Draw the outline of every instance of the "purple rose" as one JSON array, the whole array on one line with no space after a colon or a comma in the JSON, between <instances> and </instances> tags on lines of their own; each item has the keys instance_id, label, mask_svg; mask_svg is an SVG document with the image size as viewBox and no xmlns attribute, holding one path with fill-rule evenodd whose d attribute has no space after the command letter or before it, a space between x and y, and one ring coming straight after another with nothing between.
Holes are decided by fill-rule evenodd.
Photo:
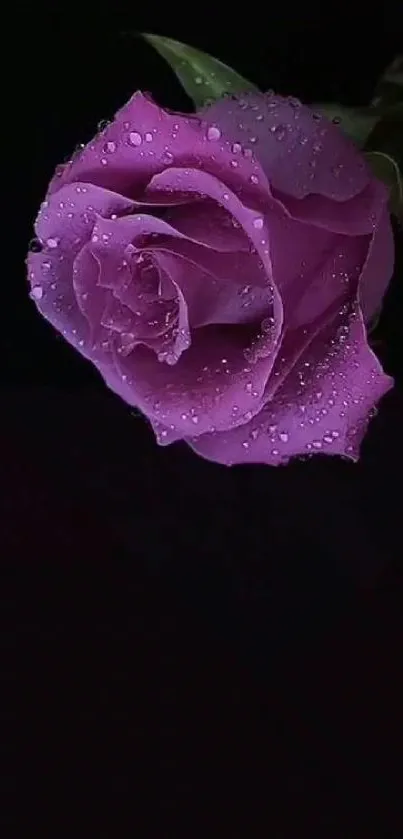
<instances>
[{"instance_id":1,"label":"purple rose","mask_svg":"<svg viewBox=\"0 0 403 839\"><path fill-rule=\"evenodd\" d=\"M41 313L99 370L109 387L147 416L161 444L183 439L201 456L229 465L244 462L279 464L296 455L320 452L357 457L366 426L377 402L393 385L368 345L365 324L379 307L393 270L394 252L385 187L371 175L361 154L337 127L295 100L254 93L239 99L223 99L196 116L165 111L144 94L136 93L115 120L54 176L35 225L41 251L28 254L31 295Z\"/></svg>"}]
</instances>

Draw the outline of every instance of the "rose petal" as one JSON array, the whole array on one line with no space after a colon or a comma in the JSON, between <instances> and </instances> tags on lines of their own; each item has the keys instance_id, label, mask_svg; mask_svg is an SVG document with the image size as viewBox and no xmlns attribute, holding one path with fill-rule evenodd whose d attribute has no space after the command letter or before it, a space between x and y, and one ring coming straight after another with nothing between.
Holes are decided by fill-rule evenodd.
<instances>
[{"instance_id":1,"label":"rose petal","mask_svg":"<svg viewBox=\"0 0 403 839\"><path fill-rule=\"evenodd\" d=\"M360 304L365 322L368 323L380 307L388 285L393 274L394 262L394 243L393 234L388 207L385 205L383 213L374 234L369 250L367 259L360 278Z\"/></svg>"},{"instance_id":2,"label":"rose petal","mask_svg":"<svg viewBox=\"0 0 403 839\"><path fill-rule=\"evenodd\" d=\"M107 299L105 290L99 287L98 283L99 269L99 265L91 250L88 242L81 250L74 261L72 275L72 282L77 302L81 312L84 314L89 324L94 328L98 328L100 322L106 305Z\"/></svg>"},{"instance_id":3,"label":"rose petal","mask_svg":"<svg viewBox=\"0 0 403 839\"><path fill-rule=\"evenodd\" d=\"M277 193L276 196L285 210L294 219L303 222L306 226L313 225L324 230L349 236L355 236L373 233L383 215L388 196L385 185L378 181L373 179L360 194L345 203L341 203L318 195L309 195L302 200L293 198Z\"/></svg>"},{"instance_id":4,"label":"rose petal","mask_svg":"<svg viewBox=\"0 0 403 839\"><path fill-rule=\"evenodd\" d=\"M78 307L71 281L71 263L65 271L65 265L60 262L60 257L51 254L30 252L27 259L28 277L31 287L31 296L39 312L75 347L87 358L92 358L89 324Z\"/></svg>"},{"instance_id":5,"label":"rose petal","mask_svg":"<svg viewBox=\"0 0 403 839\"><path fill-rule=\"evenodd\" d=\"M41 314L75 347L88 358L93 358L88 324L77 304L72 282L73 267L74 259L91 235L96 213L109 215L113 213L124 212L131 208L131 202L120 196L94 186L77 183L63 188L57 195L51 196L43 203L35 225L36 234L44 246L41 253L29 253L27 262L28 266L28 276L36 305Z\"/></svg>"},{"instance_id":6,"label":"rose petal","mask_svg":"<svg viewBox=\"0 0 403 839\"><path fill-rule=\"evenodd\" d=\"M253 342L255 330L248 327L212 326L199 329L194 333L191 346L174 366L156 362L154 354L138 346L128 357L115 356L116 369L136 394L136 404L152 421L161 422L169 429L169 440L181 438L191 430L193 434L203 433L212 427L223 428L245 422L261 408L261 400L274 357L274 347L273 332L266 335L266 355L256 360L253 364L246 362L245 354Z\"/></svg>"},{"instance_id":7,"label":"rose petal","mask_svg":"<svg viewBox=\"0 0 403 839\"><path fill-rule=\"evenodd\" d=\"M269 248L269 234L268 221L266 216L258 214L242 203L234 193L227 191L225 185L207 172L194 172L194 170L177 170L172 168L154 177L149 187L150 191L161 193L167 190L175 190L180 183L181 190L197 195L201 192L228 210L241 226L255 249L261 261L264 273L270 283L273 279ZM281 331L283 319L282 303L277 289L274 285L273 295L274 316L276 320L277 338Z\"/></svg>"},{"instance_id":8,"label":"rose petal","mask_svg":"<svg viewBox=\"0 0 403 839\"><path fill-rule=\"evenodd\" d=\"M59 168L50 185L50 192L58 191L64 184L76 181L89 182L133 197L137 200L153 175L171 166L194 166L206 169L217 176L235 192L247 198L250 206L267 203L269 191L267 181L259 164L250 157L239 155L235 158L229 142L219 142L219 136L212 137L209 125L195 115L171 113L159 107L149 96L136 92L125 106L116 114L115 119L66 165ZM175 205L181 197L180 190L173 195ZM166 204L171 202L168 195Z\"/></svg>"},{"instance_id":9,"label":"rose petal","mask_svg":"<svg viewBox=\"0 0 403 839\"><path fill-rule=\"evenodd\" d=\"M291 219L280 218L271 211L268 215L268 224L270 232L270 255L274 279L281 294L285 311L285 322L288 328L293 329L301 324L308 326L311 321L315 321L320 313L325 311L335 300L345 294L348 284L358 277L366 258L370 241L369 236L350 238L306 225Z\"/></svg>"},{"instance_id":10,"label":"rose petal","mask_svg":"<svg viewBox=\"0 0 403 839\"><path fill-rule=\"evenodd\" d=\"M250 244L241 227L231 216L228 211L218 205L213 201L206 199L202 201L192 201L188 199L188 203L172 208L165 213L164 219L178 231L188 238L205 246L224 253L239 251L250 252Z\"/></svg>"},{"instance_id":11,"label":"rose petal","mask_svg":"<svg viewBox=\"0 0 403 839\"><path fill-rule=\"evenodd\" d=\"M186 440L197 453L210 460L229 465L241 463L262 463L273 465L285 463L294 456L318 453L344 455L357 461L360 446L369 420L377 403L393 386L393 380L384 373L380 364L367 343L365 327L360 311L356 308L350 315L342 314L316 336L274 397L248 425L228 432L212 433Z\"/></svg>"},{"instance_id":12,"label":"rose petal","mask_svg":"<svg viewBox=\"0 0 403 839\"><path fill-rule=\"evenodd\" d=\"M190 324L194 328L214 324L237 324L253 323L258 324L270 314L270 296L267 288L256 287L251 284L239 283L230 279L226 281L207 271L200 265L181 255L165 249L159 248L153 251L154 257L157 261L175 281L182 291L188 307Z\"/></svg>"},{"instance_id":13,"label":"rose petal","mask_svg":"<svg viewBox=\"0 0 403 839\"><path fill-rule=\"evenodd\" d=\"M353 143L338 127L296 100L288 99L268 93L247 93L240 98L223 98L202 111L200 115L220 126L224 137L233 143L237 142L253 150L267 177L275 189L284 194L300 199L310 194L319 194L336 201L344 202L361 193L370 180L369 171L360 153Z\"/></svg>"}]
</instances>

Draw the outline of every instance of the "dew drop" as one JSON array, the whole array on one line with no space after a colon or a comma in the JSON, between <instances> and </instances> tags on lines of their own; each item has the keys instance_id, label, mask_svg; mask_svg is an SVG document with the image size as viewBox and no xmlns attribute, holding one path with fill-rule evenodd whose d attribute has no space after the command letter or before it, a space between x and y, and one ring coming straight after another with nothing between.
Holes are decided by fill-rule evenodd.
<instances>
[{"instance_id":1,"label":"dew drop","mask_svg":"<svg viewBox=\"0 0 403 839\"><path fill-rule=\"evenodd\" d=\"M287 443L289 438L289 437L288 433L284 432L281 432L279 435L280 440L284 443Z\"/></svg>"},{"instance_id":2,"label":"dew drop","mask_svg":"<svg viewBox=\"0 0 403 839\"><path fill-rule=\"evenodd\" d=\"M54 249L58 247L59 241L57 238L49 237L46 242L47 245L50 249Z\"/></svg>"},{"instance_id":3,"label":"dew drop","mask_svg":"<svg viewBox=\"0 0 403 839\"><path fill-rule=\"evenodd\" d=\"M313 440L315 441L312 441L312 446L317 449L321 449L322 447L322 445L321 441L317 440Z\"/></svg>"},{"instance_id":4,"label":"dew drop","mask_svg":"<svg viewBox=\"0 0 403 839\"><path fill-rule=\"evenodd\" d=\"M103 151L106 153L114 153L116 150L116 143L112 141L108 141L103 147Z\"/></svg>"},{"instance_id":5,"label":"dew drop","mask_svg":"<svg viewBox=\"0 0 403 839\"><path fill-rule=\"evenodd\" d=\"M221 136L221 132L219 128L213 125L208 127L207 134L207 139L211 141L215 141L219 140Z\"/></svg>"},{"instance_id":6,"label":"dew drop","mask_svg":"<svg viewBox=\"0 0 403 839\"><path fill-rule=\"evenodd\" d=\"M334 166L333 166L331 170L332 173L335 178L339 177L343 168L343 164L338 164Z\"/></svg>"},{"instance_id":7,"label":"dew drop","mask_svg":"<svg viewBox=\"0 0 403 839\"><path fill-rule=\"evenodd\" d=\"M257 176L252 174L250 177L250 182L254 184L256 184L260 181L259 180Z\"/></svg>"},{"instance_id":8,"label":"dew drop","mask_svg":"<svg viewBox=\"0 0 403 839\"><path fill-rule=\"evenodd\" d=\"M249 447L249 442L247 441L243 441L242 444L242 446L246 451Z\"/></svg>"},{"instance_id":9,"label":"dew drop","mask_svg":"<svg viewBox=\"0 0 403 839\"><path fill-rule=\"evenodd\" d=\"M36 300L41 300L43 296L43 288L38 285L33 287L31 293L32 297Z\"/></svg>"},{"instance_id":10,"label":"dew drop","mask_svg":"<svg viewBox=\"0 0 403 839\"><path fill-rule=\"evenodd\" d=\"M277 140L279 141L283 140L286 135L286 127L282 125L279 125L275 127L274 134Z\"/></svg>"},{"instance_id":11,"label":"dew drop","mask_svg":"<svg viewBox=\"0 0 403 839\"><path fill-rule=\"evenodd\" d=\"M141 135L137 132L131 132L129 135L129 140L132 145L137 146L141 145L142 141L142 139Z\"/></svg>"},{"instance_id":12,"label":"dew drop","mask_svg":"<svg viewBox=\"0 0 403 839\"><path fill-rule=\"evenodd\" d=\"M234 143L231 148L232 152L235 153L239 153L242 149L242 148L241 144L237 143Z\"/></svg>"},{"instance_id":13,"label":"dew drop","mask_svg":"<svg viewBox=\"0 0 403 839\"><path fill-rule=\"evenodd\" d=\"M259 429L253 429L250 434L250 436L252 440L256 440L258 438L260 431Z\"/></svg>"},{"instance_id":14,"label":"dew drop","mask_svg":"<svg viewBox=\"0 0 403 839\"><path fill-rule=\"evenodd\" d=\"M253 220L253 225L255 229L262 229L264 221L263 223L263 217L258 217Z\"/></svg>"},{"instance_id":15,"label":"dew drop","mask_svg":"<svg viewBox=\"0 0 403 839\"><path fill-rule=\"evenodd\" d=\"M144 135L146 142L152 142L153 138L153 137L152 133L148 132Z\"/></svg>"},{"instance_id":16,"label":"dew drop","mask_svg":"<svg viewBox=\"0 0 403 839\"><path fill-rule=\"evenodd\" d=\"M332 436L328 435L324 435L323 439L326 443L330 444L334 442L334 438Z\"/></svg>"},{"instance_id":17,"label":"dew drop","mask_svg":"<svg viewBox=\"0 0 403 839\"><path fill-rule=\"evenodd\" d=\"M279 455L279 450L278 450L274 448L273 448L271 452L273 456L275 456Z\"/></svg>"}]
</instances>

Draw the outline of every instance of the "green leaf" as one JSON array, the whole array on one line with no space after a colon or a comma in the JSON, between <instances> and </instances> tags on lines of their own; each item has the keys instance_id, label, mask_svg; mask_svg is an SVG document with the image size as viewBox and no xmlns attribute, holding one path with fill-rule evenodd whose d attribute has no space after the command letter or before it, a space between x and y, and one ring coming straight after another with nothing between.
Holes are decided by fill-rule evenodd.
<instances>
[{"instance_id":1,"label":"green leaf","mask_svg":"<svg viewBox=\"0 0 403 839\"><path fill-rule=\"evenodd\" d=\"M391 211L399 220L403 225L403 183L402 174L395 159L386 153L379 151L369 151L364 154L375 176L386 184L390 191L390 197L389 201Z\"/></svg>"},{"instance_id":2,"label":"green leaf","mask_svg":"<svg viewBox=\"0 0 403 839\"><path fill-rule=\"evenodd\" d=\"M355 108L351 107L347 107L337 104L322 103L310 106L325 116L331 121L337 123L340 129L355 142L359 149L363 147L376 124L379 118L378 113L370 108L359 107Z\"/></svg>"},{"instance_id":3,"label":"green leaf","mask_svg":"<svg viewBox=\"0 0 403 839\"><path fill-rule=\"evenodd\" d=\"M258 88L235 71L217 59L186 44L161 36L150 34L143 34L143 38L153 46L168 63L178 78L186 92L193 101L197 110L227 94L237 94L247 91L257 91Z\"/></svg>"}]
</instances>

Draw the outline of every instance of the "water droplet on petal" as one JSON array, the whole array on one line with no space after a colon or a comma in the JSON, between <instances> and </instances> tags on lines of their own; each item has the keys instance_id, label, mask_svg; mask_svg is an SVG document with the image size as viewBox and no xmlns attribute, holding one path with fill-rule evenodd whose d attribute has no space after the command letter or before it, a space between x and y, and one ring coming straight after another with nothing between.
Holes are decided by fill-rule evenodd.
<instances>
[{"instance_id":1,"label":"water droplet on petal","mask_svg":"<svg viewBox=\"0 0 403 839\"><path fill-rule=\"evenodd\" d=\"M277 140L280 141L285 137L287 130L285 126L283 125L279 125L275 127L274 134Z\"/></svg>"},{"instance_id":2,"label":"water droplet on petal","mask_svg":"<svg viewBox=\"0 0 403 839\"><path fill-rule=\"evenodd\" d=\"M288 433L284 432L281 432L279 435L280 440L284 443L287 443L289 438L289 437Z\"/></svg>"},{"instance_id":3,"label":"water droplet on petal","mask_svg":"<svg viewBox=\"0 0 403 839\"><path fill-rule=\"evenodd\" d=\"M211 141L215 141L219 140L221 136L221 132L219 128L213 125L208 127L207 134L207 139Z\"/></svg>"},{"instance_id":4,"label":"water droplet on petal","mask_svg":"<svg viewBox=\"0 0 403 839\"><path fill-rule=\"evenodd\" d=\"M141 135L137 132L131 132L129 135L129 140L132 145L137 146L141 145L142 141L142 139Z\"/></svg>"},{"instance_id":5,"label":"water droplet on petal","mask_svg":"<svg viewBox=\"0 0 403 839\"><path fill-rule=\"evenodd\" d=\"M144 135L146 142L152 142L153 138L153 137L152 133L148 132Z\"/></svg>"},{"instance_id":6,"label":"water droplet on petal","mask_svg":"<svg viewBox=\"0 0 403 839\"><path fill-rule=\"evenodd\" d=\"M251 175L250 178L250 182L254 184L257 184L259 181L258 177L255 175Z\"/></svg>"},{"instance_id":7,"label":"water droplet on petal","mask_svg":"<svg viewBox=\"0 0 403 839\"><path fill-rule=\"evenodd\" d=\"M263 226L263 219L262 217L258 217L253 220L253 225L255 229L261 229Z\"/></svg>"},{"instance_id":8,"label":"water droplet on petal","mask_svg":"<svg viewBox=\"0 0 403 839\"><path fill-rule=\"evenodd\" d=\"M49 238L48 238L46 242L47 246L51 249L54 249L58 247L59 241L57 238L51 237Z\"/></svg>"},{"instance_id":9,"label":"water droplet on petal","mask_svg":"<svg viewBox=\"0 0 403 839\"><path fill-rule=\"evenodd\" d=\"M317 449L321 449L322 447L322 445L321 441L317 440L313 440L315 441L312 441L312 446Z\"/></svg>"},{"instance_id":10,"label":"water droplet on petal","mask_svg":"<svg viewBox=\"0 0 403 839\"><path fill-rule=\"evenodd\" d=\"M241 144L237 143L234 143L231 148L231 149L233 153L237 153L241 151L242 149L242 148Z\"/></svg>"},{"instance_id":11,"label":"water droplet on petal","mask_svg":"<svg viewBox=\"0 0 403 839\"><path fill-rule=\"evenodd\" d=\"M37 285L32 288L31 292L31 296L36 300L41 300L43 296L43 289L41 286Z\"/></svg>"},{"instance_id":12,"label":"water droplet on petal","mask_svg":"<svg viewBox=\"0 0 403 839\"><path fill-rule=\"evenodd\" d=\"M106 153L114 153L116 150L116 143L112 141L108 141L103 147L103 151Z\"/></svg>"},{"instance_id":13,"label":"water droplet on petal","mask_svg":"<svg viewBox=\"0 0 403 839\"><path fill-rule=\"evenodd\" d=\"M242 442L242 446L244 449L248 449L249 447L249 443L248 441L244 441Z\"/></svg>"}]
</instances>

